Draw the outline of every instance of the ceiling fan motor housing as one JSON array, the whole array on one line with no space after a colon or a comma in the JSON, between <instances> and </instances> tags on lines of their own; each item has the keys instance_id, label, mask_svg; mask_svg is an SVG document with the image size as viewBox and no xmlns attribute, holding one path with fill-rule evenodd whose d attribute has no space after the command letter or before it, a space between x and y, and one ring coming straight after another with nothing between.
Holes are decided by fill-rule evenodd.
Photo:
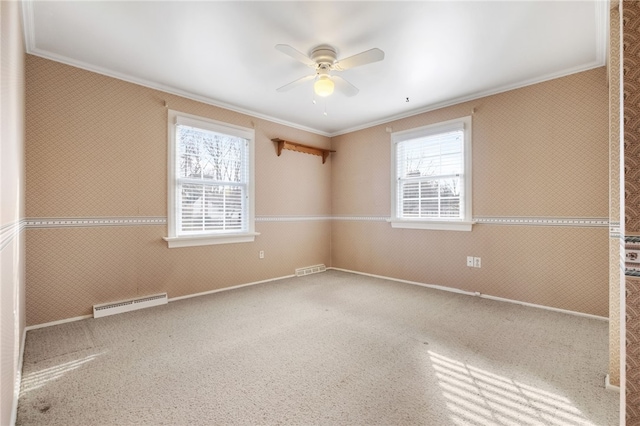
<instances>
[{"instance_id":1,"label":"ceiling fan motor housing","mask_svg":"<svg viewBox=\"0 0 640 426\"><path fill-rule=\"evenodd\" d=\"M328 45L320 45L311 50L310 57L314 61L319 64L327 64L331 65L335 63L337 59L336 50L332 47Z\"/></svg>"}]
</instances>

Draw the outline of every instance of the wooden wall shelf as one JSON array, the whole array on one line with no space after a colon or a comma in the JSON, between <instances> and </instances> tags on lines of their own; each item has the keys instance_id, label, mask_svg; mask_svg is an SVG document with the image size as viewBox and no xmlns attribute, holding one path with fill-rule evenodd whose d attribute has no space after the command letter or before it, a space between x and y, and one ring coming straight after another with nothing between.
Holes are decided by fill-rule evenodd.
<instances>
[{"instance_id":1,"label":"wooden wall shelf","mask_svg":"<svg viewBox=\"0 0 640 426\"><path fill-rule=\"evenodd\" d=\"M336 151L332 150L319 148L297 143L284 140L277 138L271 140L277 144L277 154L279 157L284 149L320 156L322 157L322 162L324 165L329 154Z\"/></svg>"}]
</instances>

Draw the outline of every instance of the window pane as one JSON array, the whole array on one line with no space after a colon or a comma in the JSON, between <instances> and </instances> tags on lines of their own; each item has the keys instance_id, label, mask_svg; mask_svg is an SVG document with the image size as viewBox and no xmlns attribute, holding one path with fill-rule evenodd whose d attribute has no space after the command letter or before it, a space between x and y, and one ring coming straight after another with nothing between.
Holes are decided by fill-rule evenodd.
<instances>
[{"instance_id":1,"label":"window pane","mask_svg":"<svg viewBox=\"0 0 640 426\"><path fill-rule=\"evenodd\" d=\"M448 219L454 219L461 218L461 208L460 203L464 170L464 130L452 130L413 139L396 142L396 176L398 180L398 216L403 218Z\"/></svg>"},{"instance_id":2,"label":"window pane","mask_svg":"<svg viewBox=\"0 0 640 426\"><path fill-rule=\"evenodd\" d=\"M441 181L440 192L441 197L460 197L460 178L444 179Z\"/></svg>"},{"instance_id":3,"label":"window pane","mask_svg":"<svg viewBox=\"0 0 640 426\"><path fill-rule=\"evenodd\" d=\"M409 218L418 218L419 216L419 201L417 200L404 200L403 203L403 216Z\"/></svg>"},{"instance_id":4,"label":"window pane","mask_svg":"<svg viewBox=\"0 0 640 426\"><path fill-rule=\"evenodd\" d=\"M416 199L419 197L419 193L420 183L416 181L410 181L408 182L403 182L401 191L404 199Z\"/></svg>"},{"instance_id":5,"label":"window pane","mask_svg":"<svg viewBox=\"0 0 640 426\"><path fill-rule=\"evenodd\" d=\"M421 183L421 189L420 194L421 198L437 198L439 190L439 182L436 180L428 180L430 181L425 181Z\"/></svg>"},{"instance_id":6,"label":"window pane","mask_svg":"<svg viewBox=\"0 0 640 426\"><path fill-rule=\"evenodd\" d=\"M181 202L181 232L219 231L240 230L244 229L243 206L245 187L241 186L207 185L184 184L180 186Z\"/></svg>"},{"instance_id":7,"label":"window pane","mask_svg":"<svg viewBox=\"0 0 640 426\"><path fill-rule=\"evenodd\" d=\"M430 199L426 200L421 200L421 217L426 217L433 218L439 216L438 204L439 204L437 199Z\"/></svg>"},{"instance_id":8,"label":"window pane","mask_svg":"<svg viewBox=\"0 0 640 426\"><path fill-rule=\"evenodd\" d=\"M187 126L179 125L176 132L178 151L177 162L178 160L179 177L195 178L225 182L246 182L246 172L242 166L245 162L246 150L246 139L221 134Z\"/></svg>"},{"instance_id":9,"label":"window pane","mask_svg":"<svg viewBox=\"0 0 640 426\"><path fill-rule=\"evenodd\" d=\"M460 216L460 202L459 198L452 198L448 199L441 199L441 215L444 217L456 217Z\"/></svg>"}]
</instances>

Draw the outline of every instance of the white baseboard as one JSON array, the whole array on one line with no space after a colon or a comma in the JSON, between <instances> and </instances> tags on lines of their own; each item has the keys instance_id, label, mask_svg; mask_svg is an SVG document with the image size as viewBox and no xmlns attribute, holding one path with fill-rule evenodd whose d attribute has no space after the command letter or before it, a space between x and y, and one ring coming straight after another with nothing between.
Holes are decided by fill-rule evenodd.
<instances>
[{"instance_id":1,"label":"white baseboard","mask_svg":"<svg viewBox=\"0 0 640 426\"><path fill-rule=\"evenodd\" d=\"M378 278L415 285L445 291L472 296L484 298L497 301L511 303L541 309L547 310L604 321L608 321L610 320L606 317L599 316L580 312L567 310L515 300L488 295L477 292L471 292L449 287L418 282L379 275L372 274L340 268L332 267L328 267L327 269L335 270Z\"/></svg>"},{"instance_id":2,"label":"white baseboard","mask_svg":"<svg viewBox=\"0 0 640 426\"><path fill-rule=\"evenodd\" d=\"M295 275L289 275L285 276L279 277L229 287L222 288L204 292L169 298L168 301L169 302L216 293L264 283L295 277ZM93 315L89 314L50 322L25 327L25 334L26 331L38 329L86 319L93 318Z\"/></svg>"},{"instance_id":3,"label":"white baseboard","mask_svg":"<svg viewBox=\"0 0 640 426\"><path fill-rule=\"evenodd\" d=\"M202 296L236 289L255 285L285 279L295 277L295 275L289 275L285 276L264 280L243 284L230 287L226 287L209 291L192 294L170 298L167 300L170 302Z\"/></svg>"},{"instance_id":4,"label":"white baseboard","mask_svg":"<svg viewBox=\"0 0 640 426\"><path fill-rule=\"evenodd\" d=\"M35 325L27 326L24 331L28 331L58 325L66 323L78 321L90 318L93 318L93 315L84 315L80 316L49 322Z\"/></svg>"},{"instance_id":5,"label":"white baseboard","mask_svg":"<svg viewBox=\"0 0 640 426\"><path fill-rule=\"evenodd\" d=\"M26 333L27 331L25 327L22 334L20 343L17 370L17 375L15 378L13 394L13 402L10 423L11 426L14 426L17 420L17 413L22 376L24 355L25 346L26 338Z\"/></svg>"},{"instance_id":6,"label":"white baseboard","mask_svg":"<svg viewBox=\"0 0 640 426\"><path fill-rule=\"evenodd\" d=\"M610 376L608 373L605 377L605 387L607 390L614 391L619 393L620 391L620 387L618 386L612 385L610 381Z\"/></svg>"}]
</instances>

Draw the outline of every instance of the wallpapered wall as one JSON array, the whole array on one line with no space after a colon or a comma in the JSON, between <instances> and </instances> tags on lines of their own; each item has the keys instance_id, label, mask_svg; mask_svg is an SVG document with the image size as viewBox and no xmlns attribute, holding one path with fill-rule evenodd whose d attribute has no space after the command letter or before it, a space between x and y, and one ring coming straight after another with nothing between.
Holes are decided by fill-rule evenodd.
<instances>
[{"instance_id":1,"label":"wallpapered wall","mask_svg":"<svg viewBox=\"0 0 640 426\"><path fill-rule=\"evenodd\" d=\"M136 296L167 292L170 298L294 274L295 268L330 262L330 159L323 165L320 157L288 151L278 157L272 139L277 137L322 147L330 147L328 138L157 91L33 56L27 55L26 163L27 265L27 324L32 325L89 314L93 304L121 300ZM172 109L256 129L256 231L261 233L254 243L168 249L162 237L166 236L167 192L167 111L164 102ZM77 226L83 219L93 219L96 223ZM265 259L258 259L260 250L265 251ZM36 221L35 218L54 218L48 221ZM116 223L106 223L102 218L108 218Z\"/></svg>"},{"instance_id":2,"label":"wallpapered wall","mask_svg":"<svg viewBox=\"0 0 640 426\"><path fill-rule=\"evenodd\" d=\"M335 221L332 229L332 266L430 284L447 286L537 304L608 317L608 92L606 71L604 67L404 119L333 138L332 147L338 152L333 156L332 214L346 219ZM393 229L385 220L390 215L390 134L385 130L399 131L472 114L473 108L473 216L480 222L469 232ZM482 257L482 269L466 267L466 256ZM575 226L565 218L590 218L594 220ZM538 226L546 218L554 226Z\"/></svg>"},{"instance_id":3,"label":"wallpapered wall","mask_svg":"<svg viewBox=\"0 0 640 426\"><path fill-rule=\"evenodd\" d=\"M640 232L640 189L637 184L640 180L640 44L640 2L623 1L622 5L623 57L623 82L624 182L625 187L624 206L625 221L624 232L628 248L639 249L640 245L632 243L639 240ZM626 425L640 425L640 279L636 273L628 272L632 269L638 269L638 264L626 269L625 285L626 301L626 316L625 320L626 338Z\"/></svg>"},{"instance_id":4,"label":"wallpapered wall","mask_svg":"<svg viewBox=\"0 0 640 426\"><path fill-rule=\"evenodd\" d=\"M385 220L389 214L389 134L380 126L336 137L327 138L159 92L36 57L27 56L27 216L31 218L85 218L136 218L131 226L72 226L59 222L39 228L30 223L27 235L28 324L37 324L90 313L91 305L165 290L173 297L291 274L295 268L320 263L358 271L469 290L522 301L603 316L608 315L608 97L605 67L389 123L395 131L471 114L473 107L473 141L474 216L480 220L472 232L393 230ZM255 243L169 250L161 239L166 233L166 224L156 222L166 217L166 101L170 108L256 128L256 208L258 237ZM277 137L337 149L324 166L318 157L287 151L277 158L271 138ZM467 255L482 257L482 269L466 268ZM505 225L523 217L529 218L519 225ZM258 260L258 250L265 250L266 260Z\"/></svg>"}]
</instances>

